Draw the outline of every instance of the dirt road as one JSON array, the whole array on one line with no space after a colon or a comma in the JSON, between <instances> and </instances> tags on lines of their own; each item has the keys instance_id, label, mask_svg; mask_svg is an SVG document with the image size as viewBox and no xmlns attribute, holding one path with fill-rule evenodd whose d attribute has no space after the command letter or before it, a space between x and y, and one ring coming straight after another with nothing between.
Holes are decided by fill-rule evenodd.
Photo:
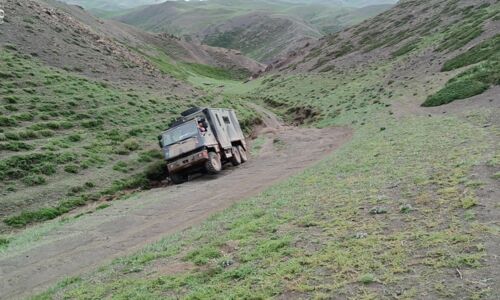
<instances>
[{"instance_id":1,"label":"dirt road","mask_svg":"<svg viewBox=\"0 0 500 300\"><path fill-rule=\"evenodd\" d=\"M265 117L265 121L268 126L262 133L266 138L259 155L238 168L229 168L220 175L213 177L200 177L182 185L156 189L139 193L126 200L114 202L111 207L74 220L45 233L40 242L16 253L0 255L0 299L20 298L40 291L61 279L88 271L117 257L131 253L167 235L181 231L201 222L214 213L223 210L239 200L256 194L278 181L290 176L313 164L347 141L351 136L351 130L344 128L313 129L281 126L276 117L261 108L256 107Z\"/></svg>"}]
</instances>

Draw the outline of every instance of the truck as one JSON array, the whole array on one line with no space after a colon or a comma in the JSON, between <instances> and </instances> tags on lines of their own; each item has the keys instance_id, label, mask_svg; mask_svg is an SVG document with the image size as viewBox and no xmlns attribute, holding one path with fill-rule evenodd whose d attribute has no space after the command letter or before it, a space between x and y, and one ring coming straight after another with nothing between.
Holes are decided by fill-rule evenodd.
<instances>
[{"instance_id":1,"label":"truck","mask_svg":"<svg viewBox=\"0 0 500 300\"><path fill-rule=\"evenodd\" d=\"M226 163L230 163L235 166L247 162L249 150L245 138L234 110L230 109L210 108L199 108L195 107L181 113L181 117L174 121L168 129L158 136L159 144L162 149L170 179L175 184L181 184L189 180L189 175L198 172L212 174L218 174Z\"/></svg>"}]
</instances>

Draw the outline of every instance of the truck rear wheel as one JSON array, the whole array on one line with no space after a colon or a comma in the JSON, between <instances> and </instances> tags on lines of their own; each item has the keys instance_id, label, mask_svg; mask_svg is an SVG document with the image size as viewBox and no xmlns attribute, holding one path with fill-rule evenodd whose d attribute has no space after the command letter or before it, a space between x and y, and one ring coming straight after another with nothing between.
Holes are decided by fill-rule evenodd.
<instances>
[{"instance_id":1,"label":"truck rear wheel","mask_svg":"<svg viewBox=\"0 0 500 300\"><path fill-rule=\"evenodd\" d=\"M232 148L232 156L230 160L233 165L233 166L237 166L241 164L242 162L241 154L240 153L238 147L234 146Z\"/></svg>"},{"instance_id":2,"label":"truck rear wheel","mask_svg":"<svg viewBox=\"0 0 500 300\"><path fill-rule=\"evenodd\" d=\"M213 152L209 152L208 155L208 159L206 163L205 164L205 168L208 174L215 174L219 173L222 169L222 165L220 157L217 153Z\"/></svg>"},{"instance_id":3,"label":"truck rear wheel","mask_svg":"<svg viewBox=\"0 0 500 300\"><path fill-rule=\"evenodd\" d=\"M180 173L172 173L174 174L170 174L170 178L173 183L176 184L180 184L184 183L188 181L188 175Z\"/></svg>"},{"instance_id":4,"label":"truck rear wheel","mask_svg":"<svg viewBox=\"0 0 500 300\"><path fill-rule=\"evenodd\" d=\"M238 145L238 150L240 154L241 158L241 162L244 163L248 161L248 156L246 150L240 145L239 147Z\"/></svg>"}]
</instances>

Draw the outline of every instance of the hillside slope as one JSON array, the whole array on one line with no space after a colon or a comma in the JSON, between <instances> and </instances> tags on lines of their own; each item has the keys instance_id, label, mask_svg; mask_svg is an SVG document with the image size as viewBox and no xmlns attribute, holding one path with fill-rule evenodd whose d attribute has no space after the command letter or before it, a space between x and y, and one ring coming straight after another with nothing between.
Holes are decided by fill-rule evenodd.
<instances>
[{"instance_id":1,"label":"hillside slope","mask_svg":"<svg viewBox=\"0 0 500 300\"><path fill-rule=\"evenodd\" d=\"M130 9L138 6L155 4L157 3L164 2L164 0L104 0L106 1L98 0L66 0L65 3L71 4L78 5L90 10L95 11L114 11L119 10Z\"/></svg>"},{"instance_id":2,"label":"hillside slope","mask_svg":"<svg viewBox=\"0 0 500 300\"><path fill-rule=\"evenodd\" d=\"M257 72L261 67L259 64L245 58L234 51L199 46L182 41L167 35L154 35L142 32L128 26L110 21L104 21L97 19L78 7L65 5L57 1L38 2L32 1L22 1L16 5L12 2L6 3L6 9L9 13L2 31L3 38L1 44L10 44L22 51L40 59L50 65L99 79L104 79L114 81L128 81L142 86L151 84L161 86L176 84L182 87L182 82L176 82L166 74L161 72L157 65L139 52L148 52L149 56L156 57L162 54L168 56L171 61L205 64L227 69L231 68L245 70L249 73Z\"/></svg>"},{"instance_id":3,"label":"hillside slope","mask_svg":"<svg viewBox=\"0 0 500 300\"><path fill-rule=\"evenodd\" d=\"M199 33L198 36L204 44L232 49L238 49L250 57L265 63L270 63L278 56L288 52L300 45L301 46L320 37L321 33L313 27L297 19L281 15L274 15L266 13L252 13L232 18L224 23L208 27Z\"/></svg>"},{"instance_id":4,"label":"hillside slope","mask_svg":"<svg viewBox=\"0 0 500 300\"><path fill-rule=\"evenodd\" d=\"M5 3L7 17L0 31L0 190L2 201L0 220L5 221L12 216L20 217L7 223L15 227L22 227L28 223L50 219L85 203L90 199L96 200L126 188L137 188L145 184L144 178L134 177L141 174L155 161L161 161L156 141L157 132L165 129L174 116L195 103L202 105L222 100L208 97L206 91L192 85L203 78L227 81L245 79L262 68L260 64L234 51L189 43L170 36L145 33L124 24L96 19L80 8L51 1L46 2L24 0ZM250 113L242 118L243 125L248 126L255 120L255 115ZM8 231L8 225L2 221L0 231ZM226 104L235 108L237 103Z\"/></svg>"},{"instance_id":5,"label":"hillside slope","mask_svg":"<svg viewBox=\"0 0 500 300\"><path fill-rule=\"evenodd\" d=\"M498 67L499 1L439 0L405 0L385 13L298 50L273 65L257 80L225 87L225 95L266 105L289 123L322 127L349 126L355 129L353 140L316 166L232 207L190 230L169 236L139 251L96 270L60 283L40 296L58 298L155 297L203 299L222 298L331 299L497 299L500 292L500 275L498 265L500 211L498 207L500 169L499 134L500 92ZM272 141L278 147L287 147L283 141ZM313 148L317 141L309 140Z\"/></svg>"},{"instance_id":6,"label":"hillside slope","mask_svg":"<svg viewBox=\"0 0 500 300\"><path fill-rule=\"evenodd\" d=\"M214 1L196 1L192 2L174 1L139 8L115 18L120 21L152 32L166 32L180 36L186 35L214 46L229 47L240 50L245 54L262 62L268 62L285 53L295 47L306 44L306 40L315 39L326 33L339 30L388 9L390 5L371 6L360 8L347 7L337 2L322 2L318 3L279 1L237 1L218 0Z\"/></svg>"}]
</instances>

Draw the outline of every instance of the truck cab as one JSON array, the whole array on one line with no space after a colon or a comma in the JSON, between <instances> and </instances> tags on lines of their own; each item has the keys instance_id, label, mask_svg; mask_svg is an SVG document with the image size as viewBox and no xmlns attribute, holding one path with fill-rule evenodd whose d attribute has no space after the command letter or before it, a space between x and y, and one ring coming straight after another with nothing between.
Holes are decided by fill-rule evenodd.
<instances>
[{"instance_id":1,"label":"truck cab","mask_svg":"<svg viewBox=\"0 0 500 300\"><path fill-rule=\"evenodd\" d=\"M177 184L187 181L191 173L200 172L216 174L222 170L224 163L229 162L236 166L248 160L248 151L246 142L238 120L234 111L227 109L199 108L193 108L181 114L183 116L175 121L172 126L158 137L167 165L169 175L172 181Z\"/></svg>"}]
</instances>

